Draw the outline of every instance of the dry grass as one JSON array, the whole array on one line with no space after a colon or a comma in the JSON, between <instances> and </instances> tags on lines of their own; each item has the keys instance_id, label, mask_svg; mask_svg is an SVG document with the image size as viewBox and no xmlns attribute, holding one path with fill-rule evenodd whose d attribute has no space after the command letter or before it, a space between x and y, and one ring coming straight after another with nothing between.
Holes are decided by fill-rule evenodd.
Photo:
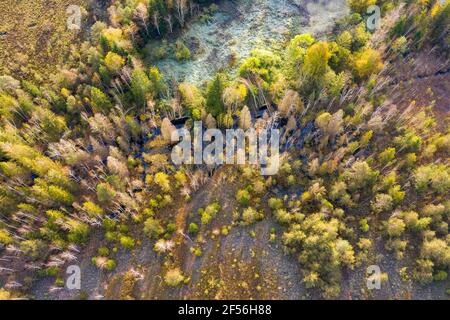
<instances>
[{"instance_id":1,"label":"dry grass","mask_svg":"<svg viewBox=\"0 0 450 320\"><path fill-rule=\"evenodd\" d=\"M45 76L47 72L55 70L56 66L62 64L71 44L79 42L81 34L67 29L67 15L66 10L69 5L79 5L87 9L88 0L8 0L0 2L0 74L5 74L29 76L36 72Z\"/></svg>"}]
</instances>

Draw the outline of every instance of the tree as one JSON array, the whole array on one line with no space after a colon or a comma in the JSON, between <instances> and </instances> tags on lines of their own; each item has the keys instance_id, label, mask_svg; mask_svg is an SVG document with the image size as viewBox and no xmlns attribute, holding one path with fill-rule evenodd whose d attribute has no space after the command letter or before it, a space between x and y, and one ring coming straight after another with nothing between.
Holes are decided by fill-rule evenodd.
<instances>
[{"instance_id":1,"label":"tree","mask_svg":"<svg viewBox=\"0 0 450 320\"><path fill-rule=\"evenodd\" d=\"M247 96L248 90L247 92L247 87L243 84L233 84L231 85L226 87L223 91L222 99L225 105L233 111L241 105L243 104Z\"/></svg>"},{"instance_id":2,"label":"tree","mask_svg":"<svg viewBox=\"0 0 450 320\"><path fill-rule=\"evenodd\" d=\"M123 247L127 249L131 249L134 248L135 244L135 240L131 237L127 236L121 236L119 239L120 243Z\"/></svg>"},{"instance_id":3,"label":"tree","mask_svg":"<svg viewBox=\"0 0 450 320\"><path fill-rule=\"evenodd\" d=\"M379 213L389 211L393 208L393 200L391 196L387 194L382 194L382 193L376 195L375 199L372 203L372 208L375 213Z\"/></svg>"},{"instance_id":4,"label":"tree","mask_svg":"<svg viewBox=\"0 0 450 320\"><path fill-rule=\"evenodd\" d=\"M106 56L104 60L105 64L105 65L108 70L113 76L118 74L121 70L125 63L125 59L123 58L119 55L115 53L110 51Z\"/></svg>"},{"instance_id":5,"label":"tree","mask_svg":"<svg viewBox=\"0 0 450 320\"><path fill-rule=\"evenodd\" d=\"M163 77L157 67L154 66L150 68L148 73L148 77L152 85L151 91L156 95L158 95L162 94L166 90L166 86L164 83Z\"/></svg>"},{"instance_id":6,"label":"tree","mask_svg":"<svg viewBox=\"0 0 450 320\"><path fill-rule=\"evenodd\" d=\"M348 187L352 190L361 189L365 188L373 184L377 179L379 175L378 171L374 170L369 166L367 162L363 161L358 161L353 164L351 168L346 170L344 173L344 178L347 183Z\"/></svg>"},{"instance_id":7,"label":"tree","mask_svg":"<svg viewBox=\"0 0 450 320\"><path fill-rule=\"evenodd\" d=\"M387 222L386 230L387 232L390 237L398 237L402 235L406 227L406 226L405 222L394 214L394 215L389 218Z\"/></svg>"},{"instance_id":8,"label":"tree","mask_svg":"<svg viewBox=\"0 0 450 320\"><path fill-rule=\"evenodd\" d=\"M288 118L291 114L292 113L295 115L302 111L303 107L303 103L301 99L299 94L295 91L291 90L287 90L284 95L283 99L278 107L280 113L283 117Z\"/></svg>"},{"instance_id":9,"label":"tree","mask_svg":"<svg viewBox=\"0 0 450 320\"><path fill-rule=\"evenodd\" d=\"M87 241L89 233L89 226L86 224L80 221L78 221L74 219L68 219L67 224L69 228L68 240L72 242L79 243L83 243Z\"/></svg>"},{"instance_id":10,"label":"tree","mask_svg":"<svg viewBox=\"0 0 450 320\"><path fill-rule=\"evenodd\" d=\"M239 69L239 74L253 82L256 85L260 85L263 90L267 90L271 84L275 81L279 73L278 69L281 63L281 59L270 51L257 49L252 51L250 55L241 65Z\"/></svg>"},{"instance_id":11,"label":"tree","mask_svg":"<svg viewBox=\"0 0 450 320\"><path fill-rule=\"evenodd\" d=\"M246 206L249 204L250 200L250 193L245 189L240 189L242 190L238 190L238 191L236 194L236 199L241 205Z\"/></svg>"},{"instance_id":12,"label":"tree","mask_svg":"<svg viewBox=\"0 0 450 320\"><path fill-rule=\"evenodd\" d=\"M205 120L205 124L206 128L210 129L214 129L217 128L217 123L214 117L210 114L208 114Z\"/></svg>"},{"instance_id":13,"label":"tree","mask_svg":"<svg viewBox=\"0 0 450 320\"><path fill-rule=\"evenodd\" d=\"M421 166L415 170L414 175L416 188L420 191L425 191L429 189L441 194L447 194L450 189L450 168L443 164L432 164Z\"/></svg>"},{"instance_id":14,"label":"tree","mask_svg":"<svg viewBox=\"0 0 450 320\"><path fill-rule=\"evenodd\" d=\"M176 42L175 55L176 59L181 62L188 60L191 58L191 53L189 49L183 42L179 41Z\"/></svg>"},{"instance_id":15,"label":"tree","mask_svg":"<svg viewBox=\"0 0 450 320\"><path fill-rule=\"evenodd\" d=\"M171 189L170 183L169 176L163 172L160 172L156 173L154 180L157 185L165 192L169 192Z\"/></svg>"},{"instance_id":16,"label":"tree","mask_svg":"<svg viewBox=\"0 0 450 320\"><path fill-rule=\"evenodd\" d=\"M92 107L94 112L103 112L108 113L112 107L112 104L107 95L104 93L99 89L95 87L91 87L91 97Z\"/></svg>"},{"instance_id":17,"label":"tree","mask_svg":"<svg viewBox=\"0 0 450 320\"><path fill-rule=\"evenodd\" d=\"M293 75L297 74L299 67L303 64L305 55L306 55L306 51L310 46L314 44L315 40L310 34L300 34L302 35L297 35L291 40L289 45L287 49L287 61Z\"/></svg>"},{"instance_id":18,"label":"tree","mask_svg":"<svg viewBox=\"0 0 450 320\"><path fill-rule=\"evenodd\" d=\"M114 198L116 194L116 191L112 188L110 184L106 183L101 183L97 185L96 189L97 197L100 202L108 204L111 203Z\"/></svg>"},{"instance_id":19,"label":"tree","mask_svg":"<svg viewBox=\"0 0 450 320\"><path fill-rule=\"evenodd\" d=\"M151 238L156 238L160 236L164 231L164 229L161 224L159 220L152 217L149 217L144 223L144 232Z\"/></svg>"},{"instance_id":20,"label":"tree","mask_svg":"<svg viewBox=\"0 0 450 320\"><path fill-rule=\"evenodd\" d=\"M142 2L137 5L133 14L133 18L138 21L139 24L144 27L147 36L149 35L147 26L149 15L148 10L148 6Z\"/></svg>"},{"instance_id":21,"label":"tree","mask_svg":"<svg viewBox=\"0 0 450 320\"><path fill-rule=\"evenodd\" d=\"M135 99L136 103L140 106L144 106L147 100L147 98L153 96L152 88L152 84L146 74L142 69L137 68L132 72L131 77L131 90Z\"/></svg>"},{"instance_id":22,"label":"tree","mask_svg":"<svg viewBox=\"0 0 450 320\"><path fill-rule=\"evenodd\" d=\"M377 0L348 0L348 4L351 10L362 15L365 15L368 8L371 6L376 4Z\"/></svg>"},{"instance_id":23,"label":"tree","mask_svg":"<svg viewBox=\"0 0 450 320\"><path fill-rule=\"evenodd\" d=\"M202 111L204 108L206 102L200 91L196 86L186 83L181 83L178 88L181 95L182 104L188 108L190 113L194 120L200 120L201 118Z\"/></svg>"},{"instance_id":24,"label":"tree","mask_svg":"<svg viewBox=\"0 0 450 320\"><path fill-rule=\"evenodd\" d=\"M315 121L316 126L322 131L323 135L323 140L321 144L326 145L330 139L333 140L343 129L343 110L341 109L336 112L336 113L332 115L326 112L318 116Z\"/></svg>"},{"instance_id":25,"label":"tree","mask_svg":"<svg viewBox=\"0 0 450 320\"><path fill-rule=\"evenodd\" d=\"M376 74L380 72L384 66L382 61L381 56L378 51L368 48L356 54L353 61L354 74L357 79L362 80L368 79L372 74Z\"/></svg>"},{"instance_id":26,"label":"tree","mask_svg":"<svg viewBox=\"0 0 450 320\"><path fill-rule=\"evenodd\" d=\"M249 110L247 106L243 106L245 107L241 110L241 113L239 117L239 125L242 129L246 130L250 128L252 124L252 118Z\"/></svg>"},{"instance_id":27,"label":"tree","mask_svg":"<svg viewBox=\"0 0 450 320\"><path fill-rule=\"evenodd\" d=\"M386 165L395 159L396 149L394 148L388 148L386 149L378 155L378 157L380 161L383 165Z\"/></svg>"},{"instance_id":28,"label":"tree","mask_svg":"<svg viewBox=\"0 0 450 320\"><path fill-rule=\"evenodd\" d=\"M13 241L12 237L11 236L6 229L0 229L0 244L7 245L12 243Z\"/></svg>"},{"instance_id":29,"label":"tree","mask_svg":"<svg viewBox=\"0 0 450 320\"><path fill-rule=\"evenodd\" d=\"M188 7L188 0L175 0L176 14L177 18L179 21L181 26L183 27L185 22L185 17Z\"/></svg>"},{"instance_id":30,"label":"tree","mask_svg":"<svg viewBox=\"0 0 450 320\"><path fill-rule=\"evenodd\" d=\"M52 185L48 187L48 196L55 202L67 205L71 205L73 203L74 199L73 195L69 192L57 186Z\"/></svg>"},{"instance_id":31,"label":"tree","mask_svg":"<svg viewBox=\"0 0 450 320\"><path fill-rule=\"evenodd\" d=\"M83 210L87 212L89 216L94 217L96 217L103 216L104 212L104 210L93 202L88 201L83 203Z\"/></svg>"},{"instance_id":32,"label":"tree","mask_svg":"<svg viewBox=\"0 0 450 320\"><path fill-rule=\"evenodd\" d=\"M305 55L304 62L301 68L301 72L304 78L301 84L302 90L307 94L313 91L317 91L326 86L325 76L330 70L328 63L332 55L330 51L329 44L326 42L317 42L308 48Z\"/></svg>"},{"instance_id":33,"label":"tree","mask_svg":"<svg viewBox=\"0 0 450 320\"><path fill-rule=\"evenodd\" d=\"M250 225L256 222L261 216L259 212L255 209L251 207L249 207L243 210L242 216L243 224L246 225Z\"/></svg>"},{"instance_id":34,"label":"tree","mask_svg":"<svg viewBox=\"0 0 450 320\"><path fill-rule=\"evenodd\" d=\"M224 110L224 104L222 98L223 93L224 89L224 85L220 74L217 74L213 81L208 84L206 96L206 111L216 117L220 115Z\"/></svg>"},{"instance_id":35,"label":"tree","mask_svg":"<svg viewBox=\"0 0 450 320\"><path fill-rule=\"evenodd\" d=\"M185 279L182 273L179 268L175 268L173 269L169 269L166 273L164 277L164 280L166 284L173 287L177 286L182 282L185 280Z\"/></svg>"},{"instance_id":36,"label":"tree","mask_svg":"<svg viewBox=\"0 0 450 320\"><path fill-rule=\"evenodd\" d=\"M448 268L450 265L450 248L444 240L436 238L424 241L421 250L421 256L426 259L432 260L436 264Z\"/></svg>"},{"instance_id":37,"label":"tree","mask_svg":"<svg viewBox=\"0 0 450 320\"><path fill-rule=\"evenodd\" d=\"M199 229L198 225L194 223L190 223L188 228L188 232L192 234L196 234L199 230Z\"/></svg>"}]
</instances>

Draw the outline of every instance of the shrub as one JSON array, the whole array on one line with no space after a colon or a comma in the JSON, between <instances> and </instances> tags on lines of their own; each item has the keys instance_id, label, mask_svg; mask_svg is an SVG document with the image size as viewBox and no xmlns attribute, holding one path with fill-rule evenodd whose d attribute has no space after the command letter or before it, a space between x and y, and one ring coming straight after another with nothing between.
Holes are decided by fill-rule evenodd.
<instances>
[{"instance_id":1,"label":"shrub","mask_svg":"<svg viewBox=\"0 0 450 320\"><path fill-rule=\"evenodd\" d=\"M101 256L108 256L109 254L109 249L106 247L102 247L98 248L98 254Z\"/></svg>"},{"instance_id":2,"label":"shrub","mask_svg":"<svg viewBox=\"0 0 450 320\"><path fill-rule=\"evenodd\" d=\"M144 223L144 231L148 236L152 238L156 238L163 233L164 233L164 229L161 224L159 220L152 217L149 217Z\"/></svg>"},{"instance_id":3,"label":"shrub","mask_svg":"<svg viewBox=\"0 0 450 320\"><path fill-rule=\"evenodd\" d=\"M116 267L116 262L114 260L110 259L108 260L107 260L105 265L105 269L111 271L115 269Z\"/></svg>"},{"instance_id":4,"label":"shrub","mask_svg":"<svg viewBox=\"0 0 450 320\"><path fill-rule=\"evenodd\" d=\"M178 61L185 61L190 59L191 57L191 53L188 47L186 47L186 45L180 41L177 41L176 43L176 47L175 56Z\"/></svg>"},{"instance_id":5,"label":"shrub","mask_svg":"<svg viewBox=\"0 0 450 320\"><path fill-rule=\"evenodd\" d=\"M249 204L250 200L250 193L245 189L241 189L240 191L239 189L236 195L236 199L241 205L246 206Z\"/></svg>"},{"instance_id":6,"label":"shrub","mask_svg":"<svg viewBox=\"0 0 450 320\"><path fill-rule=\"evenodd\" d=\"M199 230L199 229L198 225L194 223L190 223L188 229L189 233L194 234L198 232Z\"/></svg>"},{"instance_id":7,"label":"shrub","mask_svg":"<svg viewBox=\"0 0 450 320\"><path fill-rule=\"evenodd\" d=\"M131 249L134 248L135 244L135 240L132 238L128 236L121 236L120 238L120 242L123 247L127 249Z\"/></svg>"},{"instance_id":8,"label":"shrub","mask_svg":"<svg viewBox=\"0 0 450 320\"><path fill-rule=\"evenodd\" d=\"M261 214L255 209L251 207L248 207L243 211L242 218L244 224L247 225L253 224L255 222L261 218Z\"/></svg>"},{"instance_id":9,"label":"shrub","mask_svg":"<svg viewBox=\"0 0 450 320\"><path fill-rule=\"evenodd\" d=\"M185 279L182 273L179 268L175 268L167 271L164 277L164 280L166 284L173 287L177 286L182 282L185 280Z\"/></svg>"},{"instance_id":10,"label":"shrub","mask_svg":"<svg viewBox=\"0 0 450 320\"><path fill-rule=\"evenodd\" d=\"M104 213L103 209L99 207L99 206L92 202L88 201L83 203L83 210L87 212L89 216L95 217L96 216L102 216Z\"/></svg>"},{"instance_id":11,"label":"shrub","mask_svg":"<svg viewBox=\"0 0 450 320\"><path fill-rule=\"evenodd\" d=\"M281 199L277 198L271 198L268 201L268 203L269 207L273 210L277 210L283 208L283 201Z\"/></svg>"}]
</instances>

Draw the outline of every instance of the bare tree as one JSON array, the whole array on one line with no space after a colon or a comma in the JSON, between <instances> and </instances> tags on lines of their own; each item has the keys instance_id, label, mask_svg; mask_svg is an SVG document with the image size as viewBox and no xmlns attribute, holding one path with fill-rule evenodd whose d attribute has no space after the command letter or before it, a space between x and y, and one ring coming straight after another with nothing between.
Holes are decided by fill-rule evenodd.
<instances>
[{"instance_id":1,"label":"bare tree","mask_svg":"<svg viewBox=\"0 0 450 320\"><path fill-rule=\"evenodd\" d=\"M148 29L147 25L149 16L147 6L143 3L142 2L138 4L134 12L133 17L134 19L139 21L145 29L147 37L148 35L149 37Z\"/></svg>"},{"instance_id":2,"label":"bare tree","mask_svg":"<svg viewBox=\"0 0 450 320\"><path fill-rule=\"evenodd\" d=\"M185 21L185 17L188 7L188 0L176 0L175 2L177 18L182 26L184 26Z\"/></svg>"},{"instance_id":3,"label":"bare tree","mask_svg":"<svg viewBox=\"0 0 450 320\"><path fill-rule=\"evenodd\" d=\"M173 26L172 15L169 14L165 19L168 24L170 32L171 33L173 33Z\"/></svg>"},{"instance_id":4,"label":"bare tree","mask_svg":"<svg viewBox=\"0 0 450 320\"><path fill-rule=\"evenodd\" d=\"M159 20L160 16L159 11L157 11L155 10L152 15L152 22L158 33L158 35L161 35L160 31Z\"/></svg>"}]
</instances>

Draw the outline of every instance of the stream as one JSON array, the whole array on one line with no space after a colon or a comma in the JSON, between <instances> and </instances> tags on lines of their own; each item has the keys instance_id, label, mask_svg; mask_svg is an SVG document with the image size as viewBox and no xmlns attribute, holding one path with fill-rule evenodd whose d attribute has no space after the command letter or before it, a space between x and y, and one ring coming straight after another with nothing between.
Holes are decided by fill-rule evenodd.
<instances>
[{"instance_id":1,"label":"stream","mask_svg":"<svg viewBox=\"0 0 450 320\"><path fill-rule=\"evenodd\" d=\"M348 13L348 8L345 0L236 0L232 1L220 1L218 5L219 9L211 18L209 22L194 20L182 31L179 38L191 49L192 60L184 62L179 62L171 56L158 61L154 64L163 72L167 80L184 81L199 85L213 77L219 70L231 67L230 61L234 60L236 65L248 56L252 50L257 48L275 50L281 50L289 39L298 34L305 33L310 33L318 38L322 37L333 25L335 21ZM230 72L236 71L232 66ZM173 44L177 40L173 40L169 43Z\"/></svg>"}]
</instances>

